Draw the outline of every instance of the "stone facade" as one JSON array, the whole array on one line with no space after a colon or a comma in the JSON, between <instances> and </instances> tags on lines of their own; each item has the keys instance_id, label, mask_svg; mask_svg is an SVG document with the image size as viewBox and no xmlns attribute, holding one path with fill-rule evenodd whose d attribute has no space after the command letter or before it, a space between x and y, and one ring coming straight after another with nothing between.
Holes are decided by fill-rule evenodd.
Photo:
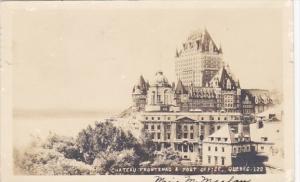
<instances>
[{"instance_id":1,"label":"stone facade","mask_svg":"<svg viewBox=\"0 0 300 182\"><path fill-rule=\"evenodd\" d=\"M202 165L217 165L226 166L231 165L240 160L240 156L251 154L257 148L251 144L250 132L249 125L258 114L263 112L274 104L268 91L255 89L242 89L239 82L230 70L229 66L224 66L222 59L222 49L217 47L206 29L204 32L193 33L183 45L182 49L176 52L176 58L175 63L177 80L177 84L170 84L162 71L158 71L150 83L144 80L143 76L140 76L138 83L134 86L132 94L133 100L133 109L140 112L138 120L142 123L143 131L149 133L155 145L158 152L166 148L171 148L179 153L183 161L187 161Z\"/></svg>"},{"instance_id":2,"label":"stone facade","mask_svg":"<svg viewBox=\"0 0 300 182\"><path fill-rule=\"evenodd\" d=\"M205 113L177 112L143 112L140 117L142 117L138 119L143 123L144 129L143 131L149 133L152 139L156 146L157 151L161 151L165 148L171 147L171 148L179 153L183 160L194 162L200 164L202 163L202 153L203 143L205 139L217 131L226 126L228 126L237 133L241 127L242 114L238 113L233 113L229 114L225 113ZM249 129L244 129L240 132L248 132ZM246 128L250 125L245 124L244 127Z\"/></svg>"},{"instance_id":3,"label":"stone facade","mask_svg":"<svg viewBox=\"0 0 300 182\"><path fill-rule=\"evenodd\" d=\"M186 86L193 85L199 87L206 86L213 76L217 73L219 69L223 67L224 64L222 60L222 51L221 47L218 48L207 30L193 32L182 45L179 50L176 51L175 66L176 75L178 80L182 80L183 84Z\"/></svg>"}]
</instances>

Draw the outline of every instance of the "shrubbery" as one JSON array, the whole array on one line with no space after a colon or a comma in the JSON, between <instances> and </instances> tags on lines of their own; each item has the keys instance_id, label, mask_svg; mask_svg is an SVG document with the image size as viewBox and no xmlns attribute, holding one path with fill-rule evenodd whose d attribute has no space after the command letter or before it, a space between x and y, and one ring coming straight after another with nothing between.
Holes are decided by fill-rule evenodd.
<instances>
[{"instance_id":1,"label":"shrubbery","mask_svg":"<svg viewBox=\"0 0 300 182\"><path fill-rule=\"evenodd\" d=\"M154 145L149 138L148 134L143 132L144 136L138 140L129 132L125 132L121 129L116 127L111 123L107 122L96 122L94 127L90 126L80 132L76 138L60 136L51 134L43 141L37 137L29 146L23 150L14 150L15 169L17 174L38 175L75 175L98 174L109 174L113 171L111 169L115 167L137 167L142 163L146 161L155 162Z\"/></svg>"}]
</instances>

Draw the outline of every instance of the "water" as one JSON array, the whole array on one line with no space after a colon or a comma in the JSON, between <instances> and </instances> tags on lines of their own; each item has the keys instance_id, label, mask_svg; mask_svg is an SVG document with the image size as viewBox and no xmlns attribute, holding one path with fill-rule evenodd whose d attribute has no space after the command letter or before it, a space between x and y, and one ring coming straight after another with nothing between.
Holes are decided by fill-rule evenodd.
<instances>
[{"instance_id":1,"label":"water","mask_svg":"<svg viewBox=\"0 0 300 182\"><path fill-rule=\"evenodd\" d=\"M86 116L77 117L69 116L65 116L55 117L51 116L31 117L15 117L13 121L13 139L14 145L16 148L25 146L32 140L32 136L38 136L42 138L42 139L49 135L50 132L60 135L76 137L81 130L86 128L89 124L93 125L96 121L100 121L109 116L101 114L100 115Z\"/></svg>"}]
</instances>

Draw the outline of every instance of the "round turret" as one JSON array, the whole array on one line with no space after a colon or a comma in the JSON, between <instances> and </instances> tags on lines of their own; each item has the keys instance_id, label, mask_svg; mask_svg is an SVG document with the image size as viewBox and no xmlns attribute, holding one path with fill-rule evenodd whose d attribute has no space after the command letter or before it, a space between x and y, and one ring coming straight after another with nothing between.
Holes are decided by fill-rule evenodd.
<instances>
[{"instance_id":1,"label":"round turret","mask_svg":"<svg viewBox=\"0 0 300 182\"><path fill-rule=\"evenodd\" d=\"M151 85L164 86L169 86L168 80L167 79L165 75L164 76L162 71L158 71L155 75L155 76Z\"/></svg>"}]
</instances>

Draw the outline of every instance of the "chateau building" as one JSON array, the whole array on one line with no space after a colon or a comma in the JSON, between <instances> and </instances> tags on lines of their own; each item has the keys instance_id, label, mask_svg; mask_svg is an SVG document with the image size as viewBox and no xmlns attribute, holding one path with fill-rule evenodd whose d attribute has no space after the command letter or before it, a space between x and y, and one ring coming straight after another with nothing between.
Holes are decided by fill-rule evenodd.
<instances>
[{"instance_id":1,"label":"chateau building","mask_svg":"<svg viewBox=\"0 0 300 182\"><path fill-rule=\"evenodd\" d=\"M145 106L147 102L147 95L149 87L149 83L144 80L143 76L140 76L140 77L137 84L135 85L134 86L132 93L133 103L133 107L138 110L136 111L144 110Z\"/></svg>"},{"instance_id":2,"label":"chateau building","mask_svg":"<svg viewBox=\"0 0 300 182\"><path fill-rule=\"evenodd\" d=\"M187 39L182 45L179 50L176 51L175 66L175 70L177 79L182 81L185 86L189 86L191 83L195 86L206 86L213 76L217 73L219 69L223 67L224 64L222 58L222 51L221 47L218 48L215 43L206 29L202 31L197 31L191 34Z\"/></svg>"},{"instance_id":3,"label":"chateau building","mask_svg":"<svg viewBox=\"0 0 300 182\"><path fill-rule=\"evenodd\" d=\"M181 112L143 112L139 119L144 126L144 131L150 134L151 138L155 144L157 151L161 151L165 148L171 147L173 150L178 151L183 160L187 160L193 162L202 163L202 153L203 143L206 139L217 131L226 126L232 129L233 132L249 133L249 125L242 122L242 114L238 113L203 113Z\"/></svg>"},{"instance_id":4,"label":"chateau building","mask_svg":"<svg viewBox=\"0 0 300 182\"><path fill-rule=\"evenodd\" d=\"M215 165L226 166L236 164L236 161L240 161L239 157L253 153L257 149L257 145L253 147L250 136L250 129L249 124L254 121L252 115L257 115L274 105L268 90L251 89L242 89L240 83L233 75L230 70L229 65L225 66L222 57L222 49L217 47L206 29L200 32L196 32L190 35L179 51L176 51L175 66L176 68L177 84L169 84L167 77L159 70L149 84L141 75L132 90L133 110L138 112L139 116L138 120L142 123L143 131L149 133L157 151L170 147L179 153L182 159L202 165Z\"/></svg>"},{"instance_id":5,"label":"chateau building","mask_svg":"<svg viewBox=\"0 0 300 182\"><path fill-rule=\"evenodd\" d=\"M274 105L269 91L268 90L256 89L243 89L242 92L242 102L244 103L243 106L243 112L246 113L260 113L268 109Z\"/></svg>"}]
</instances>

